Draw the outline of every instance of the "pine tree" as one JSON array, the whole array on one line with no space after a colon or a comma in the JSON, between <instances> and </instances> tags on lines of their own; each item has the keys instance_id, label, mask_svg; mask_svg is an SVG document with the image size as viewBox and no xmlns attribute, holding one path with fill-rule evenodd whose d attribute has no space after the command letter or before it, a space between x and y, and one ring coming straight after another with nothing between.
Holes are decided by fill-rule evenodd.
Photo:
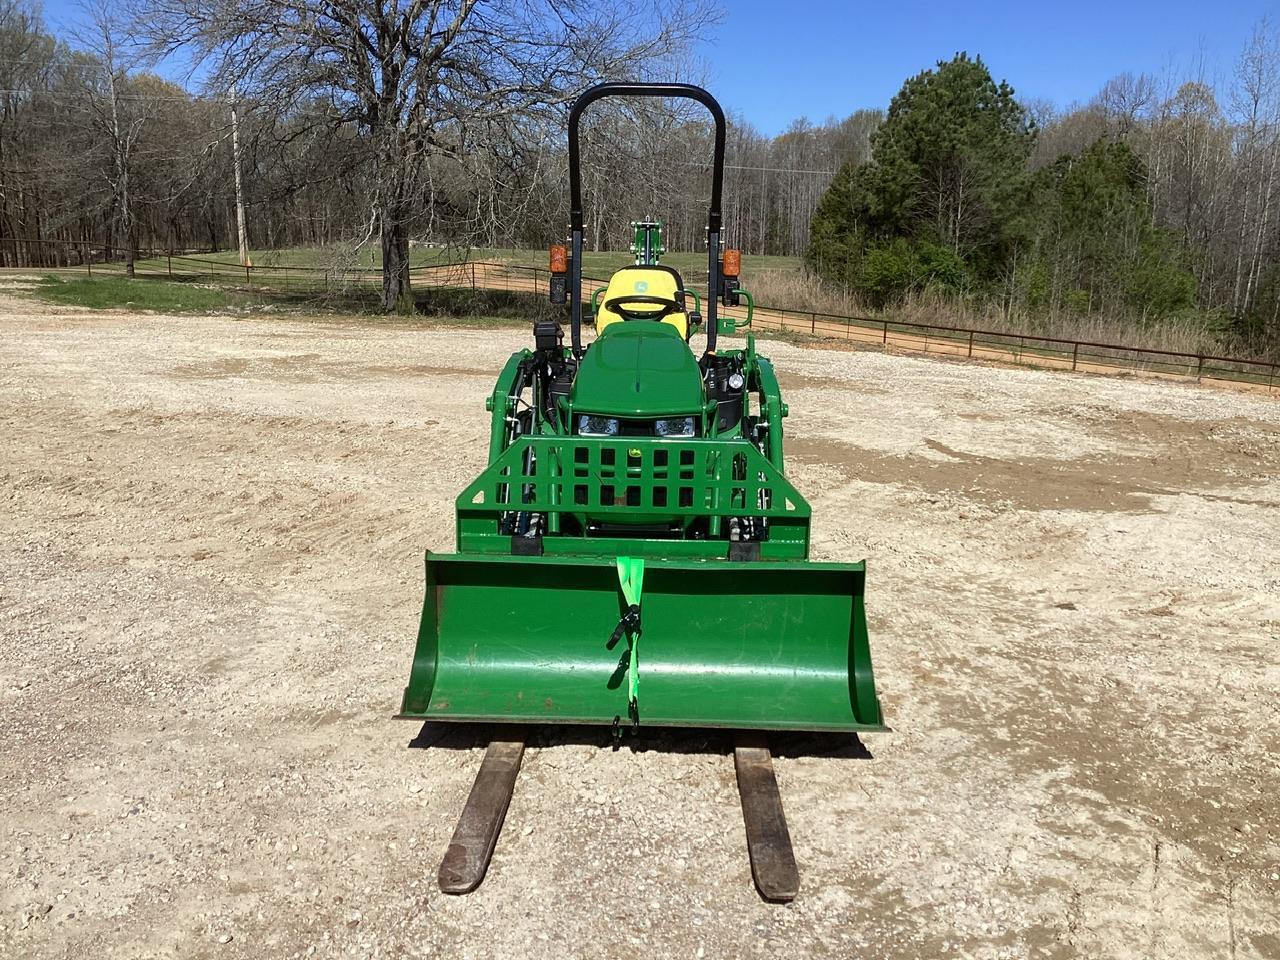
<instances>
[{"instance_id":1,"label":"pine tree","mask_svg":"<svg viewBox=\"0 0 1280 960\"><path fill-rule=\"evenodd\" d=\"M842 168L815 214L807 258L811 268L823 276L850 284L880 300L910 288L930 285L957 288L995 276L1013 239L1028 182L1027 161L1035 142L1035 126L1007 83L996 83L981 59L961 54L908 80L893 100L883 123L873 135L871 160L863 166Z\"/></svg>"},{"instance_id":2,"label":"pine tree","mask_svg":"<svg viewBox=\"0 0 1280 960\"><path fill-rule=\"evenodd\" d=\"M1079 156L1065 156L1038 173L1028 219L1032 231L1030 271L1049 280L1037 305L1080 312L1106 311L1139 314L1145 317L1164 316L1191 307L1195 299L1195 279L1186 260L1186 253L1176 233L1153 224L1145 165L1126 144L1099 139Z\"/></svg>"}]
</instances>

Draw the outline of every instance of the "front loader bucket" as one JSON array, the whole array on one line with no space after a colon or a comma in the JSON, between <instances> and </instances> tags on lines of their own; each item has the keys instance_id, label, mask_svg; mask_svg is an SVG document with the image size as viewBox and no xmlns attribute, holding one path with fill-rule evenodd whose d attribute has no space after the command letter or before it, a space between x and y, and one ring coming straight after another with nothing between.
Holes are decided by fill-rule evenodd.
<instances>
[{"instance_id":1,"label":"front loader bucket","mask_svg":"<svg viewBox=\"0 0 1280 960\"><path fill-rule=\"evenodd\" d=\"M631 661L628 636L610 638L627 608L620 588L618 566L607 558L428 555L423 614L410 681L404 696L401 716L433 720L686 726L828 731L883 729L871 668L863 605L864 564L645 560L640 629ZM635 662L635 706L629 700L631 662Z\"/></svg>"}]
</instances>

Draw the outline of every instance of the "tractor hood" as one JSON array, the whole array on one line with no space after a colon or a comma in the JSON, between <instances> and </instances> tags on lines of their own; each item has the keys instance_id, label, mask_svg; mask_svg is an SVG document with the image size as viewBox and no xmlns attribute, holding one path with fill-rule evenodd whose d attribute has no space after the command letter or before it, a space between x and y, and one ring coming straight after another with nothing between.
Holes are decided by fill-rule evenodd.
<instances>
[{"instance_id":1,"label":"tractor hood","mask_svg":"<svg viewBox=\"0 0 1280 960\"><path fill-rule=\"evenodd\" d=\"M691 350L674 326L661 322L634 320L610 324L589 348L582 360L574 382L571 399L575 412L634 418L662 417L677 414L699 414L705 401L701 370Z\"/></svg>"}]
</instances>

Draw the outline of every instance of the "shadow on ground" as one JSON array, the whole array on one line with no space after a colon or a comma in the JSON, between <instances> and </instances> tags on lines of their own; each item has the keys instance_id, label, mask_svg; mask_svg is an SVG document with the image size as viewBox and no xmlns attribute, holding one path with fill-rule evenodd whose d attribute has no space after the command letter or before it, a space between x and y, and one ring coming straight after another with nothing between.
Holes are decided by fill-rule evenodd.
<instances>
[{"instance_id":1,"label":"shadow on ground","mask_svg":"<svg viewBox=\"0 0 1280 960\"><path fill-rule=\"evenodd\" d=\"M624 733L616 743L609 729L589 726L547 725L530 728L527 742L530 747L579 746L596 746L602 749L627 749L634 753L652 752L691 755L729 755L733 752L735 737L749 731L655 729L636 734ZM873 759L873 755L857 735L850 733L819 733L776 732L768 734L767 743L775 757L865 760ZM491 740L510 738L519 727L495 723L461 724L426 721L407 746L412 749L437 748L455 750L469 750L487 746Z\"/></svg>"}]
</instances>

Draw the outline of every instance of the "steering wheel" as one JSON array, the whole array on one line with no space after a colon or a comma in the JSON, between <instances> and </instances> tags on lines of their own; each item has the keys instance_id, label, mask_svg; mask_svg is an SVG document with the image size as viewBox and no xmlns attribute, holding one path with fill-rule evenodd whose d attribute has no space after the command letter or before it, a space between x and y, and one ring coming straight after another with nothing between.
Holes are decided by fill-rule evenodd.
<instances>
[{"instance_id":1,"label":"steering wheel","mask_svg":"<svg viewBox=\"0 0 1280 960\"><path fill-rule=\"evenodd\" d=\"M633 294L611 298L604 302L603 309L621 313L625 320L660 320L672 313L679 312L685 308L678 300L643 294ZM628 309L631 304L645 304L649 306L649 310Z\"/></svg>"}]
</instances>

